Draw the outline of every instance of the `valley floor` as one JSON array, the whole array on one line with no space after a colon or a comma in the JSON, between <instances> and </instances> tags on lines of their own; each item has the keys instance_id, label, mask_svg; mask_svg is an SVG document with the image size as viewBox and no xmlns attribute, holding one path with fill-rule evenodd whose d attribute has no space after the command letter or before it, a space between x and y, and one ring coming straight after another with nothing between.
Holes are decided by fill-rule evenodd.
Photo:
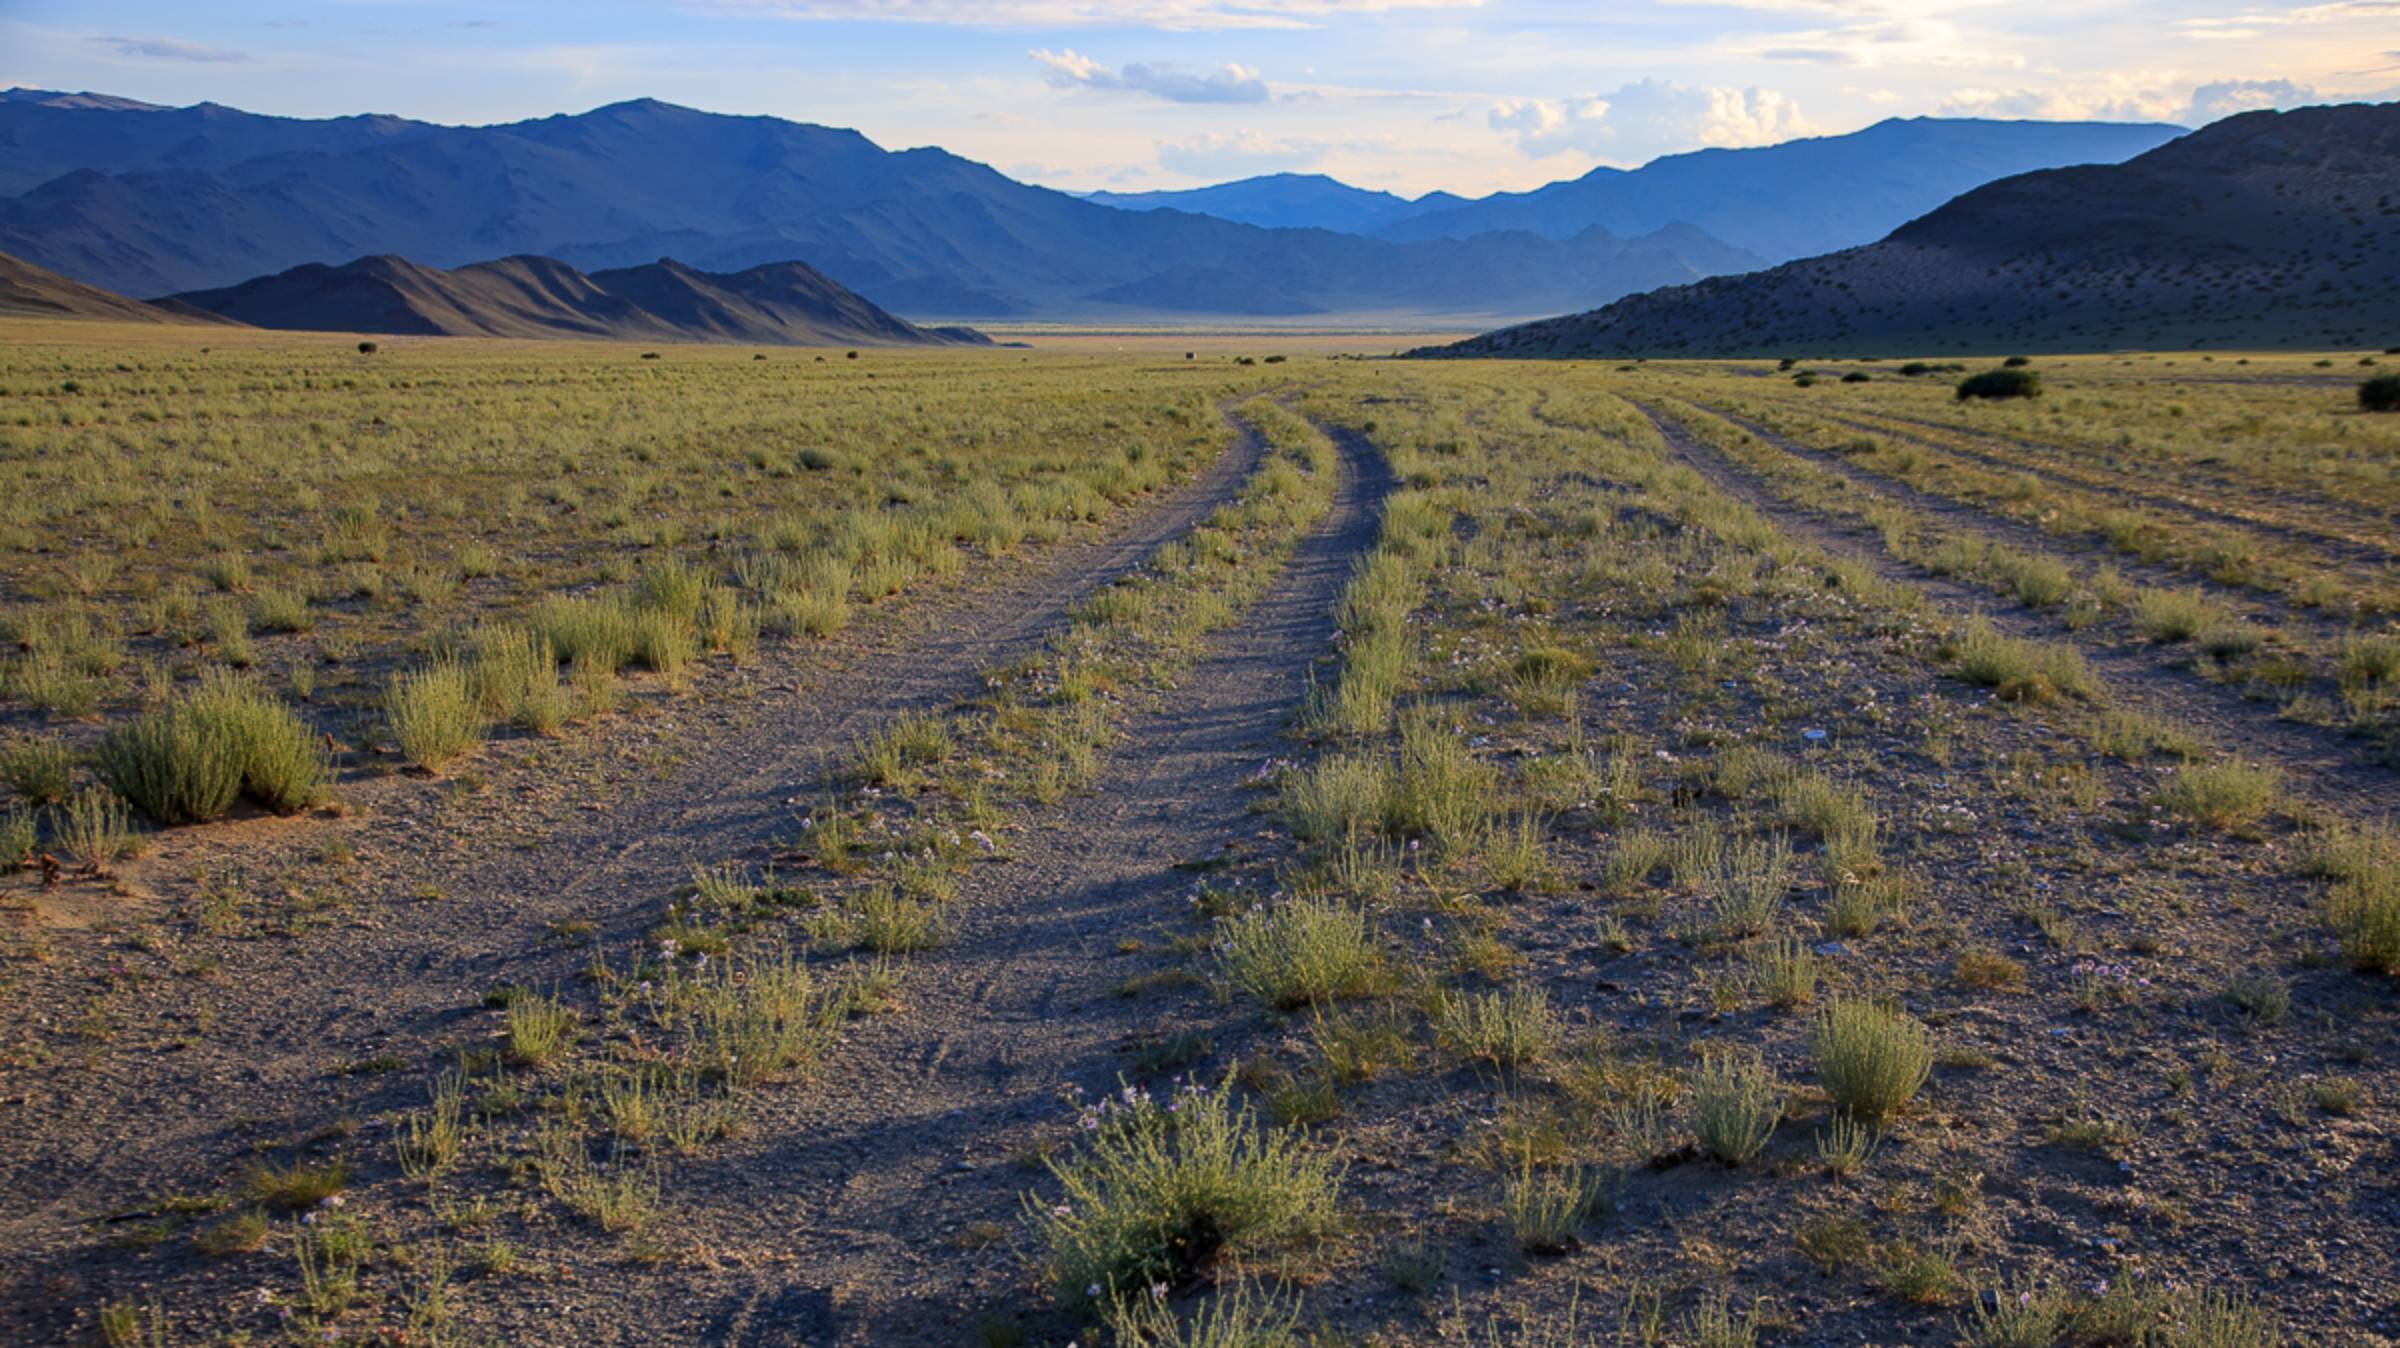
<instances>
[{"instance_id":1,"label":"valley floor","mask_svg":"<svg viewBox=\"0 0 2400 1348\"><path fill-rule=\"evenodd\" d=\"M289 344L60 326L0 357L0 457L43 481L0 518L9 635L0 766L34 863L0 879L1 1337L13 1342L1588 1344L2352 1345L2400 1341L2400 569L2400 419L2356 412L2347 356L2043 359L2041 397L1989 406L1952 397L1956 371L1845 364L1425 364L1212 350L971 352L823 364L716 351L403 344L368 361ZM165 800L141 730L219 707L229 678L326 743L298 794L266 790L255 752L207 823L127 825L118 798ZM464 738L429 748L419 679L456 678ZM214 744L196 730L163 760L189 778Z\"/></svg>"}]
</instances>

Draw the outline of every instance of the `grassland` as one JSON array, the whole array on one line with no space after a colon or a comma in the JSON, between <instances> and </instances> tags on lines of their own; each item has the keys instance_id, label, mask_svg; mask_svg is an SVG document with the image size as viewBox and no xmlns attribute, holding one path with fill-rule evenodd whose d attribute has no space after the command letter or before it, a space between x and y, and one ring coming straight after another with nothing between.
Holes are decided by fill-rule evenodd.
<instances>
[{"instance_id":1,"label":"grassland","mask_svg":"<svg viewBox=\"0 0 2400 1348\"><path fill-rule=\"evenodd\" d=\"M2371 1345L2400 1334L2392 1164L2400 1043L2400 789L2400 420L2355 410L2362 355L2044 358L2041 398L1981 405L1898 363L1538 365L1034 350L907 356L386 343L385 349L53 325L0 356L0 451L27 489L6 503L11 818L58 867L15 875L1 968L12 1337L187 1341L1415 1344ZM239 801L169 826L159 800Z\"/></svg>"},{"instance_id":2,"label":"grassland","mask_svg":"<svg viewBox=\"0 0 2400 1348\"><path fill-rule=\"evenodd\" d=\"M764 639L829 636L865 608L1023 545L1051 541L1195 470L1221 430L1210 401L1235 385L1220 368L1162 379L1070 360L1029 369L996 359L975 376L910 355L566 347L388 341L370 355L328 338L309 343L240 336L113 341L72 323L23 328L0 372L1 448L15 480L0 535L11 562L0 620L16 653L2 674L14 729L64 735L164 705L205 671L231 668L299 703L345 757L391 741L387 702L394 675L444 661L469 666L487 703L476 721L549 732L616 706L621 671L640 675L638 687L678 685L711 657L739 663ZM541 642L572 683L543 706L544 686L505 688L508 645Z\"/></svg>"}]
</instances>

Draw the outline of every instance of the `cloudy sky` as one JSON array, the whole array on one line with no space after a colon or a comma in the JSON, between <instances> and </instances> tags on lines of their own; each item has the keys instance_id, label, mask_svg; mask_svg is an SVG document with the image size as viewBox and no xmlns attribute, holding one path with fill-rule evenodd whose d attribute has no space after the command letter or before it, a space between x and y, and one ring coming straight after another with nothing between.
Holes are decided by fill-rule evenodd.
<instances>
[{"instance_id":1,"label":"cloudy sky","mask_svg":"<svg viewBox=\"0 0 2400 1348\"><path fill-rule=\"evenodd\" d=\"M946 0L217 0L0 0L0 85L87 89L176 104L208 99L262 112L313 117L370 110L446 122L506 121L647 95L718 111L768 114L858 128L886 147L940 145L1033 181L1069 188L1151 189L1285 170L1316 171L1406 194L1519 188L1701 146L1739 146L1855 129L1887 116L1929 114L2204 121L2253 107L2400 94L2400 0L2286 4L2209 0Z\"/></svg>"}]
</instances>

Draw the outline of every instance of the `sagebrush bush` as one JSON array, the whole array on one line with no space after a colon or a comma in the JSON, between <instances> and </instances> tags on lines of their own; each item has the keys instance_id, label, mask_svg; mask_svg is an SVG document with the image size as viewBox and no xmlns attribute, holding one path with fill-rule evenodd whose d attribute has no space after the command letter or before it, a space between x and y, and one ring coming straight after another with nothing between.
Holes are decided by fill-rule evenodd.
<instances>
[{"instance_id":1,"label":"sagebrush bush","mask_svg":"<svg viewBox=\"0 0 2400 1348\"><path fill-rule=\"evenodd\" d=\"M1341 1178L1334 1160L1309 1148L1299 1133L1265 1127L1248 1105L1234 1102L1230 1082L1213 1090L1190 1088L1165 1105L1131 1089L1085 1110L1086 1146L1046 1164L1062 1190L1053 1203L1028 1196L1027 1219L1047 1251L1048 1273L1061 1303L1098 1311L1115 1299L1147 1294L1154 1284L1182 1285L1224 1255L1247 1254L1320 1236L1332 1223Z\"/></svg>"},{"instance_id":2,"label":"sagebrush bush","mask_svg":"<svg viewBox=\"0 0 2400 1348\"><path fill-rule=\"evenodd\" d=\"M96 763L101 777L119 795L156 822L174 825L218 818L244 793L263 807L284 814L306 809L322 798L331 770L317 737L293 711L257 687L229 675L219 675L160 710L113 729L102 741Z\"/></svg>"},{"instance_id":3,"label":"sagebrush bush","mask_svg":"<svg viewBox=\"0 0 2400 1348\"><path fill-rule=\"evenodd\" d=\"M61 742L49 740L27 740L12 744L0 752L0 779L25 800L39 805L61 802L71 789L76 756Z\"/></svg>"},{"instance_id":4,"label":"sagebrush bush","mask_svg":"<svg viewBox=\"0 0 2400 1348\"><path fill-rule=\"evenodd\" d=\"M1254 1295L1252 1283L1237 1280L1229 1290L1219 1289L1180 1319L1169 1298L1150 1288L1110 1299L1105 1316L1112 1343L1128 1348L1301 1348L1305 1341L1298 1329L1299 1303L1273 1295Z\"/></svg>"},{"instance_id":5,"label":"sagebrush bush","mask_svg":"<svg viewBox=\"0 0 2400 1348\"><path fill-rule=\"evenodd\" d=\"M10 873L30 863L38 837L38 822L33 812L14 802L0 809L0 874Z\"/></svg>"},{"instance_id":6,"label":"sagebrush bush","mask_svg":"<svg viewBox=\"0 0 2400 1348\"><path fill-rule=\"evenodd\" d=\"M1868 1122L1881 1121L1908 1103L1929 1078L1933 1057L1929 1033L1921 1023L1901 1010L1858 999L1844 998L1831 1002L1820 1014L1810 1045L1820 1083L1837 1106Z\"/></svg>"},{"instance_id":7,"label":"sagebrush bush","mask_svg":"<svg viewBox=\"0 0 2400 1348\"><path fill-rule=\"evenodd\" d=\"M1255 907L1219 920L1217 964L1227 984L1281 1010L1366 994L1381 986L1386 971L1375 926L1362 910L1332 899L1297 898L1269 907Z\"/></svg>"},{"instance_id":8,"label":"sagebrush bush","mask_svg":"<svg viewBox=\"0 0 2400 1348\"><path fill-rule=\"evenodd\" d=\"M261 592L254 597L251 612L251 626L254 631L265 633L304 633L314 630L317 621L308 596L295 589L274 589Z\"/></svg>"},{"instance_id":9,"label":"sagebrush bush","mask_svg":"<svg viewBox=\"0 0 2400 1348\"><path fill-rule=\"evenodd\" d=\"M1786 823L1804 834L1823 840L1840 836L1874 833L1878 823L1862 792L1853 787L1845 787L1818 773L1811 772L1788 777L1776 786L1774 795Z\"/></svg>"},{"instance_id":10,"label":"sagebrush bush","mask_svg":"<svg viewBox=\"0 0 2400 1348\"><path fill-rule=\"evenodd\" d=\"M1791 854L1788 840L1781 833L1758 837L1745 837L1720 843L1702 884L1714 936L1731 939L1753 936L1768 930L1780 910L1791 886Z\"/></svg>"},{"instance_id":11,"label":"sagebrush bush","mask_svg":"<svg viewBox=\"0 0 2400 1348\"><path fill-rule=\"evenodd\" d=\"M27 653L0 667L0 690L35 708L62 716L79 718L90 715L98 708L101 689L95 680L53 652L38 650Z\"/></svg>"},{"instance_id":12,"label":"sagebrush bush","mask_svg":"<svg viewBox=\"0 0 2400 1348\"><path fill-rule=\"evenodd\" d=\"M2136 630L2153 641L2169 644L2190 640L2213 627L2230 620L2232 616L2224 607L2196 588L2178 590L2151 589L2141 592L2135 602L2133 619Z\"/></svg>"},{"instance_id":13,"label":"sagebrush bush","mask_svg":"<svg viewBox=\"0 0 2400 1348\"><path fill-rule=\"evenodd\" d=\"M2360 384L2357 391L2358 404L2363 411L2383 413L2400 412L2400 374L2383 374L2369 378Z\"/></svg>"},{"instance_id":14,"label":"sagebrush bush","mask_svg":"<svg viewBox=\"0 0 2400 1348\"><path fill-rule=\"evenodd\" d=\"M2180 767L2158 795L2158 803L2167 811L2210 829L2227 830L2255 823L2276 805L2281 793L2281 773L2273 767L2235 759L2209 764L2197 764Z\"/></svg>"},{"instance_id":15,"label":"sagebrush bush","mask_svg":"<svg viewBox=\"0 0 2400 1348\"><path fill-rule=\"evenodd\" d=\"M2378 863L2336 880L2327 902L2327 919L2340 942L2346 958L2358 969L2400 975L2400 863L2388 856Z\"/></svg>"},{"instance_id":16,"label":"sagebrush bush","mask_svg":"<svg viewBox=\"0 0 2400 1348\"><path fill-rule=\"evenodd\" d=\"M868 784L887 787L903 785L914 780L919 770L946 760L956 749L947 723L942 717L928 713L909 712L898 715L881 730L859 739L852 748L852 772Z\"/></svg>"},{"instance_id":17,"label":"sagebrush bush","mask_svg":"<svg viewBox=\"0 0 2400 1348\"><path fill-rule=\"evenodd\" d=\"M2353 635L2343 639L2338 658L2338 675L2346 688L2368 687L2386 687L2400 683L2400 637Z\"/></svg>"},{"instance_id":18,"label":"sagebrush bush","mask_svg":"<svg viewBox=\"0 0 2400 1348\"><path fill-rule=\"evenodd\" d=\"M1578 652L1555 646L1539 645L1526 647L1512 665L1504 685L1507 695L1527 715L1558 715L1572 706L1575 690L1594 674L1594 661Z\"/></svg>"},{"instance_id":19,"label":"sagebrush bush","mask_svg":"<svg viewBox=\"0 0 2400 1348\"><path fill-rule=\"evenodd\" d=\"M668 558L645 566L634 585L634 602L639 609L671 615L688 626L697 619L709 582L679 558Z\"/></svg>"},{"instance_id":20,"label":"sagebrush bush","mask_svg":"<svg viewBox=\"0 0 2400 1348\"><path fill-rule=\"evenodd\" d=\"M860 891L846 907L854 945L881 955L907 954L934 948L947 940L948 932L939 910L930 902L905 894L892 884L877 884Z\"/></svg>"},{"instance_id":21,"label":"sagebrush bush","mask_svg":"<svg viewBox=\"0 0 2400 1348\"><path fill-rule=\"evenodd\" d=\"M202 822L222 817L240 793L243 766L233 727L204 714L186 699L111 729L100 742L95 761L97 772L110 789L154 821L166 825Z\"/></svg>"},{"instance_id":22,"label":"sagebrush bush","mask_svg":"<svg viewBox=\"0 0 2400 1348\"><path fill-rule=\"evenodd\" d=\"M1771 938L1754 944L1746 954L1753 979L1763 997L1774 1006L1789 1008L1806 1004L1814 998L1817 974L1814 951L1807 941L1793 937Z\"/></svg>"},{"instance_id":23,"label":"sagebrush bush","mask_svg":"<svg viewBox=\"0 0 2400 1348\"><path fill-rule=\"evenodd\" d=\"M1972 1301L1968 1314L1957 1321L1960 1348L2049 1348L2064 1341L2074 1320L2072 1299L2056 1290L2030 1284L2012 1291L2006 1287L1991 1288Z\"/></svg>"},{"instance_id":24,"label":"sagebrush bush","mask_svg":"<svg viewBox=\"0 0 2400 1348\"><path fill-rule=\"evenodd\" d=\"M705 591L694 627L702 650L731 656L738 662L755 652L763 625L761 613L726 586L712 585Z\"/></svg>"},{"instance_id":25,"label":"sagebrush bush","mask_svg":"<svg viewBox=\"0 0 2400 1348\"><path fill-rule=\"evenodd\" d=\"M1375 829L1383 817L1391 789L1391 773L1382 759L1352 754L1333 754L1322 758L1303 771L1292 774L1282 790L1282 806L1287 823L1297 837L1320 848L1336 847Z\"/></svg>"},{"instance_id":26,"label":"sagebrush bush","mask_svg":"<svg viewBox=\"0 0 2400 1348\"><path fill-rule=\"evenodd\" d=\"M2042 391L2041 379L2036 372L2025 368L2003 368L1970 375L1956 386L1956 399L1963 402L1972 399L1994 400L2038 397Z\"/></svg>"},{"instance_id":27,"label":"sagebrush bush","mask_svg":"<svg viewBox=\"0 0 2400 1348\"><path fill-rule=\"evenodd\" d=\"M2172 1296L2165 1323L2149 1341L2161 1348L2278 1348L2285 1340L2275 1315L2253 1302L2246 1293L2212 1288L2184 1288Z\"/></svg>"},{"instance_id":28,"label":"sagebrush bush","mask_svg":"<svg viewBox=\"0 0 2400 1348\"><path fill-rule=\"evenodd\" d=\"M236 791L273 812L294 813L320 801L332 771L318 736L294 710L257 685L219 671L169 707L169 712L209 729L199 739L225 750L237 782ZM120 788L120 792L150 814L142 802ZM206 769L212 780L219 767Z\"/></svg>"},{"instance_id":29,"label":"sagebrush bush","mask_svg":"<svg viewBox=\"0 0 2400 1348\"><path fill-rule=\"evenodd\" d=\"M1607 1205L1611 1177L1600 1169L1578 1166L1556 1169L1534 1166L1528 1157L1506 1181L1501 1205L1504 1217L1518 1246L1529 1254L1560 1255L1574 1248L1584 1222Z\"/></svg>"},{"instance_id":30,"label":"sagebrush bush","mask_svg":"<svg viewBox=\"0 0 2400 1348\"><path fill-rule=\"evenodd\" d=\"M548 598L535 609L533 625L549 642L557 659L581 669L595 668L614 673L633 658L637 642L632 616L622 603L611 595Z\"/></svg>"},{"instance_id":31,"label":"sagebrush bush","mask_svg":"<svg viewBox=\"0 0 2400 1348\"><path fill-rule=\"evenodd\" d=\"M499 626L479 629L470 643L473 653L469 670L482 715L532 733L552 735L568 720L573 702L560 680L558 665L547 636L523 627Z\"/></svg>"},{"instance_id":32,"label":"sagebrush bush","mask_svg":"<svg viewBox=\"0 0 2400 1348\"><path fill-rule=\"evenodd\" d=\"M1432 1026L1440 1043L1454 1053L1511 1070L1544 1057L1558 1034L1546 991L1535 983L1518 982L1503 989L1476 994L1448 994L1436 1006Z\"/></svg>"},{"instance_id":33,"label":"sagebrush bush","mask_svg":"<svg viewBox=\"0 0 2400 1348\"><path fill-rule=\"evenodd\" d=\"M140 840L133 827L126 802L105 787L92 787L73 793L53 816L54 839L60 851L70 860L89 870L102 871L112 862L139 851Z\"/></svg>"},{"instance_id":34,"label":"sagebrush bush","mask_svg":"<svg viewBox=\"0 0 2400 1348\"><path fill-rule=\"evenodd\" d=\"M2021 553L1996 547L1985 565L2020 602L2030 607L2047 608L2064 602L2074 591L2073 575L2064 563L2050 556Z\"/></svg>"},{"instance_id":35,"label":"sagebrush bush","mask_svg":"<svg viewBox=\"0 0 2400 1348\"><path fill-rule=\"evenodd\" d=\"M843 1015L841 997L818 985L803 958L784 947L712 962L698 971L680 972L666 983L666 995L692 1018L694 1057L705 1072L740 1090L808 1069L835 1042Z\"/></svg>"},{"instance_id":36,"label":"sagebrush bush","mask_svg":"<svg viewBox=\"0 0 2400 1348\"><path fill-rule=\"evenodd\" d=\"M1691 1081L1691 1118L1693 1131L1703 1151L1728 1166L1742 1166L1754 1160L1763 1150L1784 1110L1772 1073L1756 1055L1730 1052L1709 1055Z\"/></svg>"},{"instance_id":37,"label":"sagebrush bush","mask_svg":"<svg viewBox=\"0 0 2400 1348\"><path fill-rule=\"evenodd\" d=\"M634 611L630 619L631 655L636 662L671 682L679 682L690 664L698 656L698 639L691 620L670 610L645 608Z\"/></svg>"},{"instance_id":38,"label":"sagebrush bush","mask_svg":"<svg viewBox=\"0 0 2400 1348\"><path fill-rule=\"evenodd\" d=\"M1395 833L1419 835L1433 841L1446 856L1468 850L1480 841L1497 792L1497 776L1492 766L1474 757L1465 742L1443 725L1437 713L1426 711L1402 716L1398 770L1387 812L1387 824Z\"/></svg>"},{"instance_id":39,"label":"sagebrush bush","mask_svg":"<svg viewBox=\"0 0 2400 1348\"><path fill-rule=\"evenodd\" d=\"M2089 700L2097 693L2097 683L2077 650L2064 644L2021 640L2003 634L1981 619L1971 622L1948 645L1959 675L1975 685L1990 688L2003 700L2039 703L2063 697Z\"/></svg>"},{"instance_id":40,"label":"sagebrush bush","mask_svg":"<svg viewBox=\"0 0 2400 1348\"><path fill-rule=\"evenodd\" d=\"M1395 699L1408 677L1408 655L1405 631L1398 627L1381 627L1352 638L1344 648L1340 677L1330 690L1317 690L1314 719L1336 734L1365 735L1380 733L1389 722Z\"/></svg>"},{"instance_id":41,"label":"sagebrush bush","mask_svg":"<svg viewBox=\"0 0 2400 1348\"><path fill-rule=\"evenodd\" d=\"M442 662L412 673L394 674L388 685L384 701L387 720L404 758L413 766L437 772L462 755L479 740L486 724L470 671L455 662Z\"/></svg>"}]
</instances>

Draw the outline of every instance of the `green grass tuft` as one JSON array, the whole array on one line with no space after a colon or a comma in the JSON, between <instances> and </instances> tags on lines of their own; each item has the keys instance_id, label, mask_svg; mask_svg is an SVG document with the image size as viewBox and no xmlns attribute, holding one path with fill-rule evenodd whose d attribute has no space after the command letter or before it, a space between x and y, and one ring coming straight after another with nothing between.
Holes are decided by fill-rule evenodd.
<instances>
[{"instance_id":1,"label":"green grass tuft","mask_svg":"<svg viewBox=\"0 0 2400 1348\"><path fill-rule=\"evenodd\" d=\"M1273 906L1254 907L1219 920L1217 962L1225 983L1280 1010L1372 993L1386 981L1385 961L1373 923L1361 909L1332 899L1295 898Z\"/></svg>"},{"instance_id":2,"label":"green grass tuft","mask_svg":"<svg viewBox=\"0 0 2400 1348\"><path fill-rule=\"evenodd\" d=\"M1885 1120L1908 1103L1928 1079L1934 1054L1926 1027L1902 1011L1863 1000L1846 998L1833 1001L1820 1014L1810 1047L1820 1083L1838 1107L1869 1123Z\"/></svg>"},{"instance_id":3,"label":"green grass tuft","mask_svg":"<svg viewBox=\"0 0 2400 1348\"><path fill-rule=\"evenodd\" d=\"M486 724L472 676L465 666L445 661L412 673L393 675L385 696L385 715L403 756L413 766L437 773L478 743Z\"/></svg>"},{"instance_id":4,"label":"green grass tuft","mask_svg":"<svg viewBox=\"0 0 2400 1348\"><path fill-rule=\"evenodd\" d=\"M1213 1090L1190 1088L1164 1103L1131 1089L1085 1109L1086 1146L1047 1165L1062 1190L1055 1201L1026 1196L1027 1219L1046 1250L1049 1278L1061 1303L1071 1308L1100 1312L1114 1300L1149 1294L1153 1285L1181 1286L1224 1257L1254 1254L1318 1237L1331 1228L1341 1175L1332 1159L1309 1148L1299 1133L1264 1127L1249 1106L1233 1101L1230 1083Z\"/></svg>"}]
</instances>

